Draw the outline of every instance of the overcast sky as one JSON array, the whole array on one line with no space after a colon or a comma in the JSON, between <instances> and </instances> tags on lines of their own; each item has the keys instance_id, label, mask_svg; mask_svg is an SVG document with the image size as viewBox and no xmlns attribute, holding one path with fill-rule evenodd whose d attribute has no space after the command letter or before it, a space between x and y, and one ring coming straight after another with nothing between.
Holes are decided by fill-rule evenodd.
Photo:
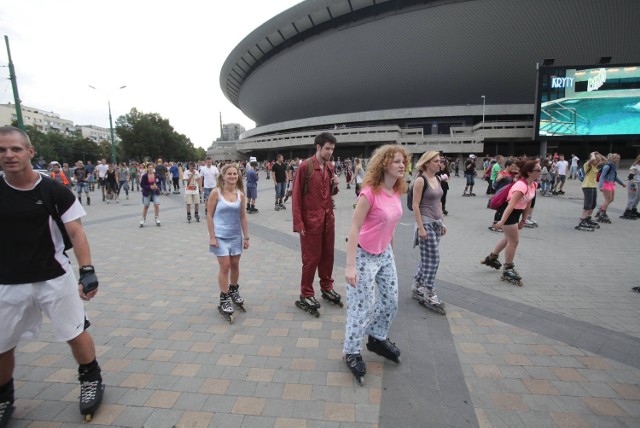
<instances>
[{"instance_id":1,"label":"overcast sky","mask_svg":"<svg viewBox=\"0 0 640 428\"><path fill-rule=\"evenodd\" d=\"M298 0L58 0L0 0L0 29L9 39L12 59L16 70L20 98L23 105L55 112L79 125L88 124L109 127L107 97L111 98L112 118L128 113L133 106L144 113L157 113L169 121L176 131L189 137L195 146L206 148L219 136L219 111L224 123L237 122L250 129L256 125L224 97L219 85L219 72L228 55L241 40L260 25L301 1ZM9 78L8 57L3 37L0 54L0 103L14 102ZM102 91L91 90L88 85L94 86Z\"/></svg>"}]
</instances>

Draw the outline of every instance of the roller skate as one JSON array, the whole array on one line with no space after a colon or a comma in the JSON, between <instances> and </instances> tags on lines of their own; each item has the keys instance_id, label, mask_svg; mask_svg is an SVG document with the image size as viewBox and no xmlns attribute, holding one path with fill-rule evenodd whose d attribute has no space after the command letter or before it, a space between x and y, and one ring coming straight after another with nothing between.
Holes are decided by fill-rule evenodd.
<instances>
[{"instance_id":1,"label":"roller skate","mask_svg":"<svg viewBox=\"0 0 640 428\"><path fill-rule=\"evenodd\" d=\"M631 220L636 220L637 218L637 217L633 215L632 211L628 209L626 209L621 217L619 218Z\"/></svg>"},{"instance_id":2,"label":"roller skate","mask_svg":"<svg viewBox=\"0 0 640 428\"><path fill-rule=\"evenodd\" d=\"M600 227L600 225L596 222L592 220L591 216L590 216L586 218L588 224L590 224L595 229L599 229Z\"/></svg>"},{"instance_id":3,"label":"roller skate","mask_svg":"<svg viewBox=\"0 0 640 428\"><path fill-rule=\"evenodd\" d=\"M518 273L514 268L514 263L505 263L503 273L501 277L501 280L509 282L518 286L522 286L525 284L521 280L521 278Z\"/></svg>"},{"instance_id":4,"label":"roller skate","mask_svg":"<svg viewBox=\"0 0 640 428\"><path fill-rule=\"evenodd\" d=\"M0 427L7 427L12 414L15 409L14 404L15 399L14 394L14 390L13 379L11 379L7 385L3 388L4 390L0 398Z\"/></svg>"},{"instance_id":5,"label":"roller skate","mask_svg":"<svg viewBox=\"0 0 640 428\"><path fill-rule=\"evenodd\" d=\"M529 215L525 221L525 222L524 226L528 228L536 228L538 227L538 223L530 217Z\"/></svg>"},{"instance_id":6,"label":"roller skate","mask_svg":"<svg viewBox=\"0 0 640 428\"><path fill-rule=\"evenodd\" d=\"M275 211L280 211L280 205L276 203L275 206Z\"/></svg>"},{"instance_id":7,"label":"roller skate","mask_svg":"<svg viewBox=\"0 0 640 428\"><path fill-rule=\"evenodd\" d=\"M598 214L599 214L596 219L599 223L611 224L611 221L606 212L607 211L599 211Z\"/></svg>"},{"instance_id":8,"label":"roller skate","mask_svg":"<svg viewBox=\"0 0 640 428\"><path fill-rule=\"evenodd\" d=\"M575 228L577 230L585 231L589 231L593 232L594 230L594 226L590 223L588 222L586 218L582 218L580 222Z\"/></svg>"},{"instance_id":9,"label":"roller skate","mask_svg":"<svg viewBox=\"0 0 640 428\"><path fill-rule=\"evenodd\" d=\"M279 209L281 210L285 210L287 209L285 205L282 203L279 204Z\"/></svg>"},{"instance_id":10,"label":"roller skate","mask_svg":"<svg viewBox=\"0 0 640 428\"><path fill-rule=\"evenodd\" d=\"M238 284L234 285L229 284L229 293L228 293L234 305L238 307L242 312L246 312L246 308L244 306L244 300L240 295L238 289L239 289L239 285Z\"/></svg>"},{"instance_id":11,"label":"roller skate","mask_svg":"<svg viewBox=\"0 0 640 428\"><path fill-rule=\"evenodd\" d=\"M257 213L260 211L253 205L252 204L249 212L251 214Z\"/></svg>"},{"instance_id":12,"label":"roller skate","mask_svg":"<svg viewBox=\"0 0 640 428\"><path fill-rule=\"evenodd\" d=\"M159 217L155 217L155 225L159 227L161 226L161 223Z\"/></svg>"},{"instance_id":13,"label":"roller skate","mask_svg":"<svg viewBox=\"0 0 640 428\"><path fill-rule=\"evenodd\" d=\"M491 253L485 259L481 261L481 264L484 264L497 270L502 266L501 262L499 262L498 258L499 256L495 254Z\"/></svg>"},{"instance_id":14,"label":"roller skate","mask_svg":"<svg viewBox=\"0 0 640 428\"><path fill-rule=\"evenodd\" d=\"M342 308L344 305L342 301L341 303L341 295L336 292L334 289L328 291L322 290L321 291L322 298Z\"/></svg>"},{"instance_id":15,"label":"roller skate","mask_svg":"<svg viewBox=\"0 0 640 428\"><path fill-rule=\"evenodd\" d=\"M187 213L187 221L190 225L191 219L192 218L190 213Z\"/></svg>"},{"instance_id":16,"label":"roller skate","mask_svg":"<svg viewBox=\"0 0 640 428\"><path fill-rule=\"evenodd\" d=\"M302 310L309 313L319 319L320 314L317 309L320 308L320 303L316 300L314 296L309 296L305 297L301 296L299 300L295 302L295 305Z\"/></svg>"},{"instance_id":17,"label":"roller skate","mask_svg":"<svg viewBox=\"0 0 640 428\"><path fill-rule=\"evenodd\" d=\"M637 219L640 218L640 214L637 209L638 208L633 208L631 211L631 215Z\"/></svg>"},{"instance_id":18,"label":"roller skate","mask_svg":"<svg viewBox=\"0 0 640 428\"><path fill-rule=\"evenodd\" d=\"M231 325L234 320L234 310L232 304L232 300L229 293L224 293L220 292L220 303L218 307L219 312Z\"/></svg>"},{"instance_id":19,"label":"roller skate","mask_svg":"<svg viewBox=\"0 0 640 428\"><path fill-rule=\"evenodd\" d=\"M633 291L640 293L640 286L636 286L638 287L633 287L632 290Z\"/></svg>"},{"instance_id":20,"label":"roller skate","mask_svg":"<svg viewBox=\"0 0 640 428\"><path fill-rule=\"evenodd\" d=\"M471 196L470 193L465 190L462 195L463 197L467 197Z\"/></svg>"},{"instance_id":21,"label":"roller skate","mask_svg":"<svg viewBox=\"0 0 640 428\"><path fill-rule=\"evenodd\" d=\"M433 290L432 288L419 286L412 289L412 298L416 300L423 306L433 311L442 315L446 315L445 302L441 301Z\"/></svg>"},{"instance_id":22,"label":"roller skate","mask_svg":"<svg viewBox=\"0 0 640 428\"><path fill-rule=\"evenodd\" d=\"M364 380L364 376L366 373L366 366L360 354L356 353L357 354L345 354L345 360L347 365L357 381L361 386Z\"/></svg>"},{"instance_id":23,"label":"roller skate","mask_svg":"<svg viewBox=\"0 0 640 428\"><path fill-rule=\"evenodd\" d=\"M387 338L383 340L379 340L369 335L366 346L369 351L377 354L398 364L401 362L400 355L401 353L397 346Z\"/></svg>"},{"instance_id":24,"label":"roller skate","mask_svg":"<svg viewBox=\"0 0 640 428\"><path fill-rule=\"evenodd\" d=\"M200 217L198 212L197 211L194 215L194 217L197 223L198 222L199 224L200 220Z\"/></svg>"},{"instance_id":25,"label":"roller skate","mask_svg":"<svg viewBox=\"0 0 640 428\"><path fill-rule=\"evenodd\" d=\"M143 217L139 224L141 229L142 228L143 228L145 224L146 220L146 219L147 218Z\"/></svg>"},{"instance_id":26,"label":"roller skate","mask_svg":"<svg viewBox=\"0 0 640 428\"><path fill-rule=\"evenodd\" d=\"M79 380L81 385L80 390L80 398L79 407L81 415L83 415L86 422L90 422L92 419L95 412L100 406L104 393L105 387L102 382L101 371L95 360L95 367L85 371L79 368Z\"/></svg>"}]
</instances>

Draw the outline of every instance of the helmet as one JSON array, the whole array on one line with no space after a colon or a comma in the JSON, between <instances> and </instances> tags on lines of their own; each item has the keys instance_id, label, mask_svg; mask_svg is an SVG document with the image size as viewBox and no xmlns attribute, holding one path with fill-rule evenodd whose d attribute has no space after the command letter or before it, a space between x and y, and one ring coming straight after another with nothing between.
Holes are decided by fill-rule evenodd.
<instances>
[{"instance_id":1,"label":"helmet","mask_svg":"<svg viewBox=\"0 0 640 428\"><path fill-rule=\"evenodd\" d=\"M469 157L471 159L476 159L476 155L472 154L470 154Z\"/></svg>"}]
</instances>

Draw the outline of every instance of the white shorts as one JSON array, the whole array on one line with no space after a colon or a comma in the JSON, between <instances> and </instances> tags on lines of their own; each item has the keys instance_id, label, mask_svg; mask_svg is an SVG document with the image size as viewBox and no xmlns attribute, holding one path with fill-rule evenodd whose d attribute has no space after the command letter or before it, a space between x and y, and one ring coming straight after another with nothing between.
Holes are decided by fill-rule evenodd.
<instances>
[{"instance_id":1,"label":"white shorts","mask_svg":"<svg viewBox=\"0 0 640 428\"><path fill-rule=\"evenodd\" d=\"M200 202L200 195L198 194L185 194L185 200L186 204L199 204Z\"/></svg>"},{"instance_id":2,"label":"white shorts","mask_svg":"<svg viewBox=\"0 0 640 428\"><path fill-rule=\"evenodd\" d=\"M41 329L43 317L43 312L51 321L53 330L58 340L65 342L75 338L83 332L85 327L85 312L84 305L78 294L78 283L73 272L69 271L65 274L54 279L42 282L12 285L0 285L0 312L2 316L2 328L0 328L0 353L6 352L16 347L21 340L27 340L35 338Z\"/></svg>"}]
</instances>

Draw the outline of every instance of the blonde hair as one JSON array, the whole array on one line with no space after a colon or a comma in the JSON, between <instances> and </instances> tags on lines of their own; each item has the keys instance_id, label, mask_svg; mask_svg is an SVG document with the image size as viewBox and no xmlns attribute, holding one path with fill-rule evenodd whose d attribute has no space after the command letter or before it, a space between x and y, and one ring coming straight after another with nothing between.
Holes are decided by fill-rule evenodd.
<instances>
[{"instance_id":1,"label":"blonde hair","mask_svg":"<svg viewBox=\"0 0 640 428\"><path fill-rule=\"evenodd\" d=\"M244 193L244 186L242 177L239 170L235 164L225 164L221 169L220 173L217 178L217 186L222 192L224 185L224 176L227 171L231 168L235 168L238 175L238 179L236 183L236 187L240 192Z\"/></svg>"},{"instance_id":2,"label":"blonde hair","mask_svg":"<svg viewBox=\"0 0 640 428\"><path fill-rule=\"evenodd\" d=\"M616 153L609 153L607 156L607 160L609 160L614 161L617 157L619 160L620 156L620 155Z\"/></svg>"},{"instance_id":3,"label":"blonde hair","mask_svg":"<svg viewBox=\"0 0 640 428\"><path fill-rule=\"evenodd\" d=\"M633 164L639 164L640 162L640 155L638 155L634 161Z\"/></svg>"},{"instance_id":4,"label":"blonde hair","mask_svg":"<svg viewBox=\"0 0 640 428\"><path fill-rule=\"evenodd\" d=\"M363 182L362 187L370 186L374 192L378 192L381 188L384 181L384 175L385 171L393 162L396 153L401 153L404 159L405 167L409 162L409 156L405 149L399 145L384 145L375 150L368 164ZM393 187L394 191L401 193L406 193L407 185L403 177L399 177Z\"/></svg>"},{"instance_id":5,"label":"blonde hair","mask_svg":"<svg viewBox=\"0 0 640 428\"><path fill-rule=\"evenodd\" d=\"M428 151L423 154L420 158L416 164L416 172L418 175L425 170L426 170L426 164L430 161L435 157L440 155L441 154L437 151Z\"/></svg>"}]
</instances>

